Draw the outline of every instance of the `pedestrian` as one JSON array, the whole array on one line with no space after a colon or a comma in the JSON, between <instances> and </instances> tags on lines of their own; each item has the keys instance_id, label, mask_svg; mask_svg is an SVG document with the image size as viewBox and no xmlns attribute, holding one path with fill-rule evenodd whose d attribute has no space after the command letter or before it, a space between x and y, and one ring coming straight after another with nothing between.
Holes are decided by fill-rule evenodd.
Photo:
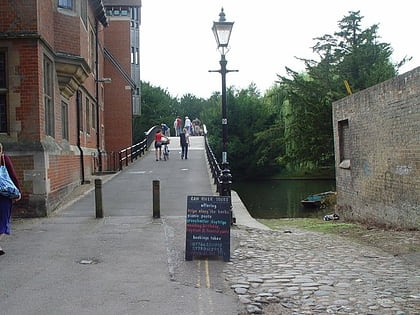
<instances>
[{"instance_id":1,"label":"pedestrian","mask_svg":"<svg viewBox=\"0 0 420 315\"><path fill-rule=\"evenodd\" d=\"M181 159L187 159L188 157L188 147L190 144L189 138L189 134L186 128L183 128L181 135L180 133L180 137L181 153Z\"/></svg>"},{"instance_id":2,"label":"pedestrian","mask_svg":"<svg viewBox=\"0 0 420 315\"><path fill-rule=\"evenodd\" d=\"M161 126L163 135L169 137L170 135L170 131L168 126L164 123L162 123Z\"/></svg>"},{"instance_id":3,"label":"pedestrian","mask_svg":"<svg viewBox=\"0 0 420 315\"><path fill-rule=\"evenodd\" d=\"M161 160L162 158L162 153L161 149L162 145L162 136L163 136L161 131L160 129L156 131L155 138L155 151L156 161Z\"/></svg>"},{"instance_id":4,"label":"pedestrian","mask_svg":"<svg viewBox=\"0 0 420 315\"><path fill-rule=\"evenodd\" d=\"M200 125L201 125L201 121L197 118L195 118L192 122L193 131L193 135L196 136L201 136Z\"/></svg>"},{"instance_id":5,"label":"pedestrian","mask_svg":"<svg viewBox=\"0 0 420 315\"><path fill-rule=\"evenodd\" d=\"M175 136L179 137L182 130L182 121L180 117L178 116L177 116L174 122Z\"/></svg>"},{"instance_id":6,"label":"pedestrian","mask_svg":"<svg viewBox=\"0 0 420 315\"><path fill-rule=\"evenodd\" d=\"M191 128L192 126L190 125L192 125L191 121L188 116L185 117L184 127L184 129L185 127L190 135L192 131Z\"/></svg>"},{"instance_id":7,"label":"pedestrian","mask_svg":"<svg viewBox=\"0 0 420 315\"><path fill-rule=\"evenodd\" d=\"M21 200L21 195L20 192L18 197L14 199L4 196L0 195L0 242L5 234L10 235L11 221L11 216L12 204L17 201ZM9 156L3 153L3 147L0 142L0 149L1 165L6 167L8 173L11 180L12 180L16 187L20 191L18 179L11 160ZM0 245L0 255L6 254Z\"/></svg>"}]
</instances>

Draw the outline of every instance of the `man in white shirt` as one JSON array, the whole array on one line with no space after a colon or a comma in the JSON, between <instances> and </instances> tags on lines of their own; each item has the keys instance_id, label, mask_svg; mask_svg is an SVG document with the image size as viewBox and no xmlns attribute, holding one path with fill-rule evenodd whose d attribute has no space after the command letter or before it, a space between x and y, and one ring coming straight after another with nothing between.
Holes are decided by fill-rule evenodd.
<instances>
[{"instance_id":1,"label":"man in white shirt","mask_svg":"<svg viewBox=\"0 0 420 315\"><path fill-rule=\"evenodd\" d=\"M185 127L190 135L191 133L191 121L187 115L185 118L184 129Z\"/></svg>"}]
</instances>

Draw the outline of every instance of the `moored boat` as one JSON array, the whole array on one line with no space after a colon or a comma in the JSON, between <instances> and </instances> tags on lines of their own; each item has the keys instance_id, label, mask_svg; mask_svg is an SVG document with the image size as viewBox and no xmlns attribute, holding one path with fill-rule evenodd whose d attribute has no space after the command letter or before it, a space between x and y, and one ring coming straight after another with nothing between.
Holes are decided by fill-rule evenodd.
<instances>
[{"instance_id":1,"label":"moored boat","mask_svg":"<svg viewBox=\"0 0 420 315\"><path fill-rule=\"evenodd\" d=\"M330 191L322 193L316 194L315 194L307 196L305 199L301 200L301 202L302 206L307 207L321 207L327 197L333 194L335 194L335 192Z\"/></svg>"}]
</instances>

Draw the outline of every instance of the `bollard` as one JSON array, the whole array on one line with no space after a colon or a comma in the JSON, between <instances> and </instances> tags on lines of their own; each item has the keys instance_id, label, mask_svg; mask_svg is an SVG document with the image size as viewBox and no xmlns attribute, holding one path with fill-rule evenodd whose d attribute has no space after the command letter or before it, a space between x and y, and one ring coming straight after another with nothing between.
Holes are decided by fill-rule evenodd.
<instances>
[{"instance_id":1,"label":"bollard","mask_svg":"<svg viewBox=\"0 0 420 315\"><path fill-rule=\"evenodd\" d=\"M158 180L153 180L153 185L152 183L153 189L153 218L160 218L160 181Z\"/></svg>"},{"instance_id":2,"label":"bollard","mask_svg":"<svg viewBox=\"0 0 420 315\"><path fill-rule=\"evenodd\" d=\"M102 180L100 179L95 179L95 202L96 214L96 218L103 218L103 213L102 194Z\"/></svg>"}]
</instances>

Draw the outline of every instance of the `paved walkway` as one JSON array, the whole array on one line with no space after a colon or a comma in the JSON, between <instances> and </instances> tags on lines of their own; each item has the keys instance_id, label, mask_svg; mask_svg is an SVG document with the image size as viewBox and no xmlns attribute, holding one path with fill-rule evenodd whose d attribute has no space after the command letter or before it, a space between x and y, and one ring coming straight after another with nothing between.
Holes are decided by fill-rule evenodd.
<instances>
[{"instance_id":1,"label":"paved walkway","mask_svg":"<svg viewBox=\"0 0 420 315\"><path fill-rule=\"evenodd\" d=\"M231 261L224 270L232 288L250 313L279 314L373 314L381 315L388 314L420 314L420 275L419 264L415 265L374 248L360 245L339 237L319 233L297 230L283 232L241 228L232 233L241 240L231 257Z\"/></svg>"},{"instance_id":2,"label":"paved walkway","mask_svg":"<svg viewBox=\"0 0 420 315\"><path fill-rule=\"evenodd\" d=\"M115 176L106 176L109 180L103 183L103 197L104 219L95 219L94 192L87 190L92 184L76 190L73 202L48 218L16 220L12 223L12 235L1 242L6 254L0 257L0 315L91 314L111 315L120 314L144 314L148 315L181 314L238 314L242 307L224 279L223 268L226 263L219 259L208 259L188 261L184 260L185 238L186 203L188 195L212 195L214 189L209 178L202 137L193 137L188 160L181 160L177 138L172 140L169 161L155 161L154 152L150 152ZM160 180L161 219L153 219L152 194L152 180Z\"/></svg>"},{"instance_id":3,"label":"paved walkway","mask_svg":"<svg viewBox=\"0 0 420 315\"><path fill-rule=\"evenodd\" d=\"M420 314L420 272L416 266L373 248L361 246L344 239L293 229L287 233L270 230L251 218L237 195L233 192L233 210L238 224L231 230L231 262L226 263L219 259L197 259L190 261L184 260L186 200L187 195L211 195L215 193L208 175L202 137L193 137L189 160L180 160L177 139L172 140L169 161L155 161L152 151L116 175L104 177L103 194L105 218L95 219L94 195L89 185L76 190L71 202L49 218L14 220L12 234L2 244L7 254L0 257L0 315L53 314L143 314L151 315L178 314L182 315L235 314ZM152 180L160 180L161 192L161 219L152 219Z\"/></svg>"}]
</instances>

